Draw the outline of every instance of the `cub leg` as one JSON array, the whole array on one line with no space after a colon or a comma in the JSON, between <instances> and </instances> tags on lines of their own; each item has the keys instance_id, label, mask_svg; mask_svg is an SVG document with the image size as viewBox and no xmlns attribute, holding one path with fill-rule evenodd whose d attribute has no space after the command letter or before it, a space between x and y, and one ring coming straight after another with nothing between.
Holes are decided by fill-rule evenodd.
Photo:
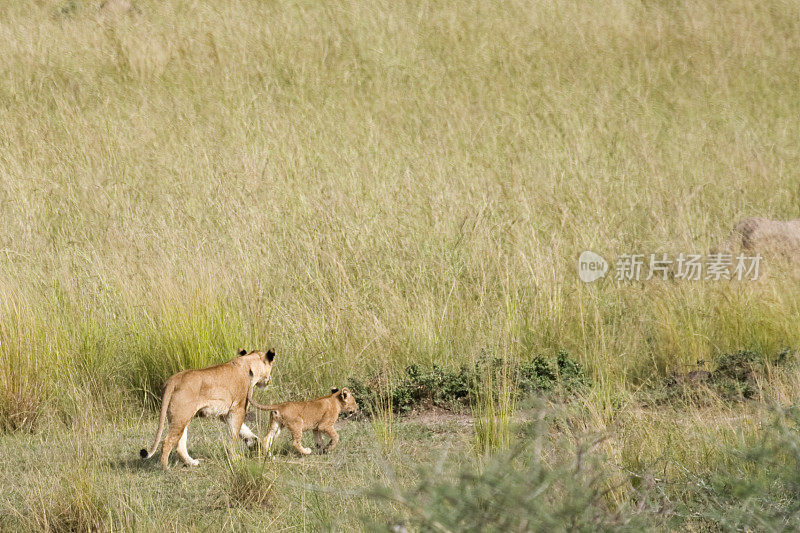
<instances>
[{"instance_id":1,"label":"cub leg","mask_svg":"<svg viewBox=\"0 0 800 533\"><path fill-rule=\"evenodd\" d=\"M332 425L326 428L322 428L320 429L330 437L330 441L326 447L324 451L332 451L337 445L339 441L339 438L338 434Z\"/></svg>"},{"instance_id":2,"label":"cub leg","mask_svg":"<svg viewBox=\"0 0 800 533\"><path fill-rule=\"evenodd\" d=\"M177 452L179 456L187 466L196 466L200 463L198 460L194 459L188 454L187 447L187 439L188 425L184 427L184 428L177 445Z\"/></svg>"},{"instance_id":3,"label":"cub leg","mask_svg":"<svg viewBox=\"0 0 800 533\"><path fill-rule=\"evenodd\" d=\"M297 451L303 455L308 455L312 452L310 449L303 446L301 440L302 442L302 436L303 430L302 421L298 421L298 422L291 426L287 426L291 433L293 438L292 443L294 447Z\"/></svg>"},{"instance_id":4,"label":"cub leg","mask_svg":"<svg viewBox=\"0 0 800 533\"><path fill-rule=\"evenodd\" d=\"M322 433L318 428L313 430L314 439L316 444L317 452L321 454L325 452L325 446L323 438Z\"/></svg>"},{"instance_id":5,"label":"cub leg","mask_svg":"<svg viewBox=\"0 0 800 533\"><path fill-rule=\"evenodd\" d=\"M270 421L270 428L265 438L264 442L264 446L267 453L271 455L271 449L274 439L280 434L281 428L281 424L272 413Z\"/></svg>"}]
</instances>

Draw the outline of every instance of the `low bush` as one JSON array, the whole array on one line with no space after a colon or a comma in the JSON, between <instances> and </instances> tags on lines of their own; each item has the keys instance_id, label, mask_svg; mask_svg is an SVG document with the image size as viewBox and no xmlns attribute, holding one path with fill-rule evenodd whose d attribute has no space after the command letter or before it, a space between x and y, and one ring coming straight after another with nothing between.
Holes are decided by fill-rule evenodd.
<instances>
[{"instance_id":1,"label":"low bush","mask_svg":"<svg viewBox=\"0 0 800 533\"><path fill-rule=\"evenodd\" d=\"M581 364L575 360L566 352L561 349L553 359L537 357L519 362L513 362L498 358L483 358L470 365L465 365L455 368L446 368L435 364L431 366L411 365L406 368L403 376L395 382L386 383L387 378L377 377L365 381L357 378L351 378L348 385L367 414L375 413L382 405L390 405L396 413L406 413L416 408L435 406L450 409L466 408L476 393L478 384L484 381L485 376L502 374L510 380L516 398L532 393L552 390L560 387L566 390L572 390L588 384L590 380Z\"/></svg>"},{"instance_id":2,"label":"low bush","mask_svg":"<svg viewBox=\"0 0 800 533\"><path fill-rule=\"evenodd\" d=\"M704 403L710 399L706 391L711 390L718 397L728 401L739 401L759 397L759 379L767 376L770 369L790 368L798 363L798 352L789 348L785 348L769 355L750 348L721 354L715 358L713 371L695 370L685 373L674 373L648 389L644 402L653 404L666 403L680 399L689 398L696 402Z\"/></svg>"}]
</instances>

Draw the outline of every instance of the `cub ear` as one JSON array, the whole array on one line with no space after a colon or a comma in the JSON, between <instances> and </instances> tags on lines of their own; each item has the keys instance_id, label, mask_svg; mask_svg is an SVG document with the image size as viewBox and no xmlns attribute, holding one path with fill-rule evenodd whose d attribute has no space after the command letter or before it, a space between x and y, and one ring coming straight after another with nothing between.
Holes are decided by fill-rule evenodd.
<instances>
[{"instance_id":1,"label":"cub ear","mask_svg":"<svg viewBox=\"0 0 800 533\"><path fill-rule=\"evenodd\" d=\"M334 386L331 390L331 394L335 394L340 391L339 390L339 389L335 387Z\"/></svg>"},{"instance_id":2,"label":"cub ear","mask_svg":"<svg viewBox=\"0 0 800 533\"><path fill-rule=\"evenodd\" d=\"M341 394L342 399L347 400L347 399L349 396L349 391L346 389L344 389Z\"/></svg>"},{"instance_id":3,"label":"cub ear","mask_svg":"<svg viewBox=\"0 0 800 533\"><path fill-rule=\"evenodd\" d=\"M274 359L275 357L275 353L273 349L269 349L266 354L266 360L271 363Z\"/></svg>"},{"instance_id":4,"label":"cub ear","mask_svg":"<svg viewBox=\"0 0 800 533\"><path fill-rule=\"evenodd\" d=\"M248 352L244 349L240 349L238 352L238 355L241 356L248 354L246 353Z\"/></svg>"}]
</instances>

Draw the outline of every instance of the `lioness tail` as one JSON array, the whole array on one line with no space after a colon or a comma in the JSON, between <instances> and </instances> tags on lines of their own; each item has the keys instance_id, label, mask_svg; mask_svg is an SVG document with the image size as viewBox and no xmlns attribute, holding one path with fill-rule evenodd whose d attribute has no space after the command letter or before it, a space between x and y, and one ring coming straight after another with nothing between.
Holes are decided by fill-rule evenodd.
<instances>
[{"instance_id":1,"label":"lioness tail","mask_svg":"<svg viewBox=\"0 0 800 533\"><path fill-rule=\"evenodd\" d=\"M140 456L144 459L152 457L155 453L162 436L165 425L168 408L175 385L173 381L169 380L166 386L165 392L163 397L161 410L158 430L152 448L149 452L144 448L140 450Z\"/></svg>"}]
</instances>

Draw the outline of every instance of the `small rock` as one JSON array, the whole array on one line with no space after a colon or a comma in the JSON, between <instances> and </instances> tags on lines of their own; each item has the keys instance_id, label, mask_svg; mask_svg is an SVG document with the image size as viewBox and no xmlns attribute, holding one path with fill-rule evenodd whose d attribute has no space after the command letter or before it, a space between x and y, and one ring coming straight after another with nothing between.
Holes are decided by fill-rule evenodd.
<instances>
[{"instance_id":1,"label":"small rock","mask_svg":"<svg viewBox=\"0 0 800 533\"><path fill-rule=\"evenodd\" d=\"M133 10L133 4L128 0L104 0L100 5L100 13L107 15L119 15L129 13Z\"/></svg>"},{"instance_id":2,"label":"small rock","mask_svg":"<svg viewBox=\"0 0 800 533\"><path fill-rule=\"evenodd\" d=\"M728 240L728 247L732 253L741 250L751 252L769 253L780 254L788 258L800 260L800 219L785 221L775 220L759 217L743 219L734 228Z\"/></svg>"}]
</instances>

